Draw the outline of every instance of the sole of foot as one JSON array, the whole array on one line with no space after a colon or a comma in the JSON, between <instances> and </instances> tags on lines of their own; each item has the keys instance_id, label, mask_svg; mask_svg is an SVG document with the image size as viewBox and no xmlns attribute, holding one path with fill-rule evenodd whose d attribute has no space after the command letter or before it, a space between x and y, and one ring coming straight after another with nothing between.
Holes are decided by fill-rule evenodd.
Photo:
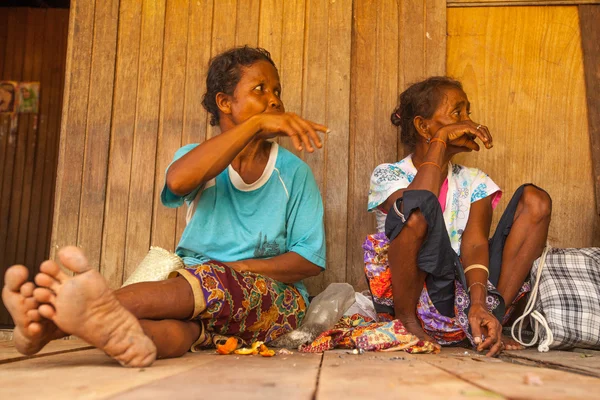
<instances>
[{"instance_id":1,"label":"sole of foot","mask_svg":"<svg viewBox=\"0 0 600 400\"><path fill-rule=\"evenodd\" d=\"M46 261L40 267L40 272L34 279L39 287L34 290L35 300L41 303L38 309L41 316L51 320L63 331L75 335L100 349L126 367L148 367L156 360L156 347L149 337L145 335L138 320L120 304L99 272L89 267L87 259L79 248L72 246L61 248L58 254L61 264L67 269L76 273L73 277L67 276L54 261Z\"/></svg>"},{"instance_id":2,"label":"sole of foot","mask_svg":"<svg viewBox=\"0 0 600 400\"><path fill-rule=\"evenodd\" d=\"M66 335L50 320L41 317L38 311L38 303L33 296L35 285L31 282L27 281L29 273L26 267L19 265L15 265L7 269L5 276L5 285L2 290L2 300L13 319L15 326L13 333L13 339L15 347L19 352L25 355L32 355L37 353L50 341Z\"/></svg>"}]
</instances>

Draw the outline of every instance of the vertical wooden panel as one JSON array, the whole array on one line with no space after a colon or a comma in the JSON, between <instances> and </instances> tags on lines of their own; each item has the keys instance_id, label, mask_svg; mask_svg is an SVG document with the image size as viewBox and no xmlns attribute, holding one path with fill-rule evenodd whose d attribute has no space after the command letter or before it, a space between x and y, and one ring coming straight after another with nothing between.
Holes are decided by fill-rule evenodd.
<instances>
[{"instance_id":1,"label":"vertical wooden panel","mask_svg":"<svg viewBox=\"0 0 600 400\"><path fill-rule=\"evenodd\" d=\"M176 227L176 210L164 207L160 202L159 198L165 179L165 171L177 149L180 147L183 127L183 117L185 94L185 74L186 68L188 17L188 4L187 0L168 1L166 10L161 101L161 105L159 121L159 132L157 146L157 165L155 173L153 222L152 231L152 244L173 251L175 247Z\"/></svg>"},{"instance_id":2,"label":"vertical wooden panel","mask_svg":"<svg viewBox=\"0 0 600 400\"><path fill-rule=\"evenodd\" d=\"M369 2L357 1L355 5L353 54L352 67L351 118L350 131L351 138L350 157L350 176L348 230L348 269L346 279L358 290L366 287L363 269L363 254L361 246L367 234L375 232L374 216L366 212L369 180L371 172L380 163L397 161L397 130L389 121L389 116L395 105L397 95L398 63L398 8L395 1L380 1L376 9L370 6ZM416 59L414 68L420 68Z\"/></svg>"},{"instance_id":3,"label":"vertical wooden panel","mask_svg":"<svg viewBox=\"0 0 600 400\"><path fill-rule=\"evenodd\" d=\"M20 218L18 230L18 235L15 239L17 248L15 262L20 263L25 263L26 259L26 248L28 233L29 221L32 209L33 176L36 158L36 149L38 146L39 138L38 133L43 132L38 129L39 123L39 114L31 114L29 120L26 153L25 167L22 184L22 198L20 204ZM43 48L45 33L45 22L47 13L45 9L30 9L29 12L33 14L33 23L27 28L34 31L34 45L32 50L34 56L32 69L30 77L24 76L27 80L41 82L43 55ZM40 97L38 99L40 107L49 101L42 103ZM34 191L33 197L37 197ZM33 267L31 264L27 267Z\"/></svg>"},{"instance_id":4,"label":"vertical wooden panel","mask_svg":"<svg viewBox=\"0 0 600 400\"><path fill-rule=\"evenodd\" d=\"M165 18L165 0L144 0L142 7L142 19L136 100L137 107L133 145L131 176L128 206L127 233L125 251L124 277L128 276L143 258L149 249L152 227L152 215L155 198L154 187L159 114L160 108L161 84Z\"/></svg>"},{"instance_id":5,"label":"vertical wooden panel","mask_svg":"<svg viewBox=\"0 0 600 400\"><path fill-rule=\"evenodd\" d=\"M350 107L350 63L352 24L352 0L341 1L329 1L328 19L327 62L325 105L325 122L331 132L323 136L324 178L322 192L325 208L325 219L327 250L327 272L308 283L312 294L317 294L333 282L345 282L347 277L347 234L348 228L347 209L339 206L348 203L348 162Z\"/></svg>"},{"instance_id":6,"label":"vertical wooden panel","mask_svg":"<svg viewBox=\"0 0 600 400\"><path fill-rule=\"evenodd\" d=\"M211 49L212 57L227 49L235 45L236 41L236 26L230 22L237 20L237 0L218 0L218 4L215 4L213 11L213 25Z\"/></svg>"},{"instance_id":7,"label":"vertical wooden panel","mask_svg":"<svg viewBox=\"0 0 600 400\"><path fill-rule=\"evenodd\" d=\"M252 46L256 46L258 42L259 16L261 13L261 0L241 0L237 2L235 38L235 45L238 46L247 45Z\"/></svg>"},{"instance_id":8,"label":"vertical wooden panel","mask_svg":"<svg viewBox=\"0 0 600 400\"><path fill-rule=\"evenodd\" d=\"M78 245L84 249L91 266L99 268L102 240L102 230L98 227L103 226L106 194L106 185L110 136L110 124L113 105L113 93L115 76L116 43L119 14L119 0L104 1L98 0L96 4L94 23L94 30L91 65L90 93L87 113L88 115L86 127L81 199L80 204L78 234Z\"/></svg>"},{"instance_id":9,"label":"vertical wooden panel","mask_svg":"<svg viewBox=\"0 0 600 400\"><path fill-rule=\"evenodd\" d=\"M132 158L133 138L135 123L139 57L141 20L142 16L142 3L136 0L121 0L118 15L119 19L113 106L110 139L109 159L107 183L105 216L102 234L102 249L100 270L112 288L117 288L122 284L123 266L126 240L127 218Z\"/></svg>"},{"instance_id":10,"label":"vertical wooden panel","mask_svg":"<svg viewBox=\"0 0 600 400\"><path fill-rule=\"evenodd\" d=\"M306 6L304 55L303 62L304 66L303 89L302 116L317 123L327 124L328 94L328 57L329 47L328 38L329 16L329 0L307 0ZM325 152L330 149L325 147L321 150L316 150L311 154L304 150L303 157L311 168L323 197L326 192ZM311 293L319 293L324 287L324 274L306 281ZM336 275L336 268L329 262L326 274L331 275ZM344 265L336 265L338 269ZM328 204L324 203L326 209Z\"/></svg>"},{"instance_id":11,"label":"vertical wooden panel","mask_svg":"<svg viewBox=\"0 0 600 400\"><path fill-rule=\"evenodd\" d=\"M593 182L595 186L596 200L596 212L600 216L600 113L597 111L600 110L600 29L599 25L600 17L600 5L584 5L578 7L581 30L582 47L586 88L586 93L588 116L588 123L591 145L591 150L593 169ZM600 236L599 231L596 236Z\"/></svg>"},{"instance_id":12,"label":"vertical wooden panel","mask_svg":"<svg viewBox=\"0 0 600 400\"><path fill-rule=\"evenodd\" d=\"M280 0L261 0L260 5L260 16L258 45L269 51L273 60L278 67L280 63L282 51L283 12L284 2Z\"/></svg>"},{"instance_id":13,"label":"vertical wooden panel","mask_svg":"<svg viewBox=\"0 0 600 400\"><path fill-rule=\"evenodd\" d=\"M280 62L278 66L282 88L282 99L285 105L286 111L302 114L303 63L299 61L304 57L305 29L305 0L285 0L283 7L283 23L284 25L281 42L282 49ZM301 155L293 145L290 139L286 138L280 138L278 143L300 157Z\"/></svg>"},{"instance_id":14,"label":"vertical wooden panel","mask_svg":"<svg viewBox=\"0 0 600 400\"><path fill-rule=\"evenodd\" d=\"M17 131L8 131L6 145L4 152L4 161L0 191L0 253L7 264L14 260L14 248L11 252L12 244L7 243L10 229L11 204L14 174L19 174L23 169L15 168L15 163L19 161L17 157L17 149L23 147L24 132L23 128L25 123L21 117L18 122L23 122ZM4 76L8 79L18 81L22 79L25 60L25 53L27 34L26 30L28 17L27 9L23 8L10 9L8 20L9 25L8 32L8 43L4 68Z\"/></svg>"},{"instance_id":15,"label":"vertical wooden panel","mask_svg":"<svg viewBox=\"0 0 600 400\"><path fill-rule=\"evenodd\" d=\"M53 211L55 202L55 191L58 186L56 181L61 127L61 120L66 107L63 103L66 81L66 71L68 39L70 24L69 12L59 12L58 16L60 37L57 41L56 52L53 63L57 66L52 71L52 92L54 101L63 107L53 107L48 124L47 135L48 144L44 164L44 179L42 192L46 200L42 202L40 214L39 232L37 240L36 259L36 264L49 257L54 215Z\"/></svg>"},{"instance_id":16,"label":"vertical wooden panel","mask_svg":"<svg viewBox=\"0 0 600 400\"><path fill-rule=\"evenodd\" d=\"M50 193L43 192L44 176L44 162L48 152L53 143L57 143L58 135L54 135L55 142L50 141L50 112L61 114L61 105L58 101L57 91L60 78L53 80L53 72L60 69L62 60L58 57L64 57L64 53L58 48L58 44L66 40L59 34L66 33L64 29L68 24L68 20L58 18L61 12L68 16L68 10L47 9L46 14L45 25L43 30L42 51L43 68L40 79L40 107L38 121L39 132L35 155L35 163L33 172L32 195L29 210L29 217L27 231L27 239L19 244L26 246L25 264L35 273L38 269L39 262L36 258L37 241L40 228L40 220L42 205L46 204L47 215L50 208Z\"/></svg>"},{"instance_id":17,"label":"vertical wooden panel","mask_svg":"<svg viewBox=\"0 0 600 400\"><path fill-rule=\"evenodd\" d=\"M449 9L448 72L462 81L472 104L473 119L489 126L494 139L494 149L457 157L458 162L480 168L487 173L503 188L505 195L494 215L493 224L495 225L515 189L522 183L533 182L546 189L555 200L549 238L550 244L560 247L580 247L600 244L599 226L600 220L595 211L588 130L580 33L577 7L494 7L494 8Z\"/></svg>"},{"instance_id":18,"label":"vertical wooden panel","mask_svg":"<svg viewBox=\"0 0 600 400\"><path fill-rule=\"evenodd\" d=\"M236 42L236 26L230 22L237 20L237 0L220 0L214 5L213 12L213 25L211 47L211 58L226 50L234 46ZM210 117L207 120L207 138L212 137L220 132L218 126L214 127L209 124Z\"/></svg>"},{"instance_id":19,"label":"vertical wooden panel","mask_svg":"<svg viewBox=\"0 0 600 400\"><path fill-rule=\"evenodd\" d=\"M81 185L83 162L83 150L85 146L85 134L87 119L92 45L94 16L94 4L88 1L72 0L71 5L65 76L65 91L60 138L60 149L57 172L54 220L52 228L52 242L51 253L53 257L56 250L60 247L77 243L77 239L81 193Z\"/></svg>"},{"instance_id":20,"label":"vertical wooden panel","mask_svg":"<svg viewBox=\"0 0 600 400\"><path fill-rule=\"evenodd\" d=\"M185 97L183 130L181 142L182 146L191 143L202 143L206 137L207 121L208 115L202 105L203 95L206 91L206 76L210 59L212 24L213 0L190 0L186 71ZM186 207L179 207L177 211L177 223L175 245L179 242L186 225ZM251 13L254 7L243 11L244 15ZM252 2L242 3L249 6Z\"/></svg>"},{"instance_id":21,"label":"vertical wooden panel","mask_svg":"<svg viewBox=\"0 0 600 400\"><path fill-rule=\"evenodd\" d=\"M19 114L18 119L19 123L17 132L14 162L12 166L13 170L11 186L4 186L10 190L3 192L3 201L8 197L9 206L8 231L5 248L5 258L9 265L16 263L16 256L18 233L21 210L21 201L23 196L25 165L28 151L29 133L29 125L32 118L32 114ZM21 71L20 81L30 81L33 77L33 72L35 56L35 48L36 30L34 26L36 22L34 9L26 9L26 17L24 29L24 46L21 50L23 53L23 64L20 65Z\"/></svg>"}]
</instances>

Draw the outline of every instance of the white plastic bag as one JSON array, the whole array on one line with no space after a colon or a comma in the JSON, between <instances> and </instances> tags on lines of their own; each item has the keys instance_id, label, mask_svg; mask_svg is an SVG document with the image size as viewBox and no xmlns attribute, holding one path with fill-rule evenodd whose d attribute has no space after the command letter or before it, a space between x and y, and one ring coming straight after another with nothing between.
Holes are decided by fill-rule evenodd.
<instances>
[{"instance_id":1,"label":"white plastic bag","mask_svg":"<svg viewBox=\"0 0 600 400\"><path fill-rule=\"evenodd\" d=\"M284 335L270 342L270 346L275 347L297 348L301 345L310 343L321 333L332 328L344 314L347 309L355 303L355 293L353 287L346 283L332 283L321 293L314 298L310 304L304 319L299 328Z\"/></svg>"}]
</instances>

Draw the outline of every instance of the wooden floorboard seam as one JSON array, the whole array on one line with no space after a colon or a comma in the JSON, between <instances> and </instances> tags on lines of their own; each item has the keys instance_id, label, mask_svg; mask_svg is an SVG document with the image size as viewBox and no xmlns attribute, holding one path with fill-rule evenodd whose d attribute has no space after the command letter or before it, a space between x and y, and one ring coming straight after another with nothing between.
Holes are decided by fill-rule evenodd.
<instances>
[{"instance_id":1,"label":"wooden floorboard seam","mask_svg":"<svg viewBox=\"0 0 600 400\"><path fill-rule=\"evenodd\" d=\"M20 357L16 357L2 360L0 360L0 365L5 364L26 360L37 358L47 357L48 356L52 356L86 350L94 349L96 347L90 346L86 346L78 348L62 350L53 352L41 353L36 354L27 356L28 355L24 355Z\"/></svg>"},{"instance_id":2,"label":"wooden floorboard seam","mask_svg":"<svg viewBox=\"0 0 600 400\"><path fill-rule=\"evenodd\" d=\"M323 367L323 364L325 356L325 352L321 353L321 359L320 361L314 389L313 393L311 397L311 400L317 400L317 394L318 392L320 379Z\"/></svg>"},{"instance_id":3,"label":"wooden floorboard seam","mask_svg":"<svg viewBox=\"0 0 600 400\"><path fill-rule=\"evenodd\" d=\"M501 355L500 358L502 361L520 365L531 366L538 368L545 368L563 371L591 377L596 378L600 378L599 373L594 373L589 371L566 365L554 362L548 361L542 361L533 359L526 356L508 355Z\"/></svg>"},{"instance_id":4,"label":"wooden floorboard seam","mask_svg":"<svg viewBox=\"0 0 600 400\"><path fill-rule=\"evenodd\" d=\"M476 387L487 393L494 394L500 398L504 398L508 400L514 400L509 397L488 388L482 385L468 379L455 372L450 369L447 369L426 360L424 362L442 371L450 374L458 379Z\"/></svg>"}]
</instances>

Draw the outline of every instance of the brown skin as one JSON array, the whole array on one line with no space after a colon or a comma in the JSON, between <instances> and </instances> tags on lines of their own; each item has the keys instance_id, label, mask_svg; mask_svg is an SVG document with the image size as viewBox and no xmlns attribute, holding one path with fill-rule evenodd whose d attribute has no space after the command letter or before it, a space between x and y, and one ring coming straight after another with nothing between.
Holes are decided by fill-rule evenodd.
<instances>
[{"instance_id":1,"label":"brown skin","mask_svg":"<svg viewBox=\"0 0 600 400\"><path fill-rule=\"evenodd\" d=\"M268 61L260 61L244 69L241 79L231 96L224 93L217 94L217 104L220 110L220 134L202 143L173 164L167 174L167 185L175 194L184 195L218 175L230 164L246 183L252 183L260 178L267 163L271 145L266 139L281 136L289 136L298 150L305 149L310 152L322 147L322 143L316 131L327 132L327 127L304 119L293 113L287 113L280 98L281 86L276 69ZM184 354L198 337L200 331L198 323L184 320L192 315L194 302L191 287L182 277L158 283L142 283L123 288L114 293L123 306L139 319L144 331L156 344L159 358L174 357ZM226 263L238 272L251 272L264 275L285 283L293 283L320 273L322 269L296 253L290 252L268 259L252 259ZM180 337L180 341L171 340L173 335Z\"/></svg>"},{"instance_id":2,"label":"brown skin","mask_svg":"<svg viewBox=\"0 0 600 400\"><path fill-rule=\"evenodd\" d=\"M280 97L281 87L276 69L265 60L242 69L242 76L232 96L220 92L216 98L220 113L221 134L205 141L173 164L167 174L167 187L176 194L184 195L218 175L230 164L247 183L255 182L262 174L267 163L271 145L267 139L279 136L289 136L297 149L312 152L323 145L316 131L327 132L326 127L304 119L292 113L286 113ZM59 288L65 285L75 286L79 294L89 292L89 287L99 288L106 293L110 292L101 276L90 271L84 256L79 249L69 247L61 250L61 260L68 269L86 272L73 278L58 273L56 264L50 261L43 263L35 280L40 287L34 290L31 284L24 287L27 276L13 266L8 274L13 285L5 288L4 295L9 301L15 317L19 317L20 349L30 354L39 351L47 342L70 332L52 323L58 314L64 315L67 311L55 309L58 295L52 287ZM109 304L114 297L120 306L114 306L119 317L131 314L138 320L144 334L155 344L157 359L182 356L200 335L200 327L197 322L189 321L194 309L194 298L191 288L183 277L160 282L148 282L131 285L103 297ZM320 273L321 268L295 253L289 252L269 259L243 260L227 264L237 271L258 273L285 283L293 283Z\"/></svg>"},{"instance_id":3,"label":"brown skin","mask_svg":"<svg viewBox=\"0 0 600 400\"><path fill-rule=\"evenodd\" d=\"M447 175L446 165L454 155L462 152L479 151L479 146L473 139L478 138L489 150L493 145L493 140L488 128L472 121L469 116L470 103L464 91L447 87L443 100L430 119L418 116L413 121L419 136L412 159L418 171L412 183L406 188L393 193L380 207L387 211L405 190L428 190L438 196L441 186ZM551 208L549 196L530 185L525 191L517 208L512 229L508 237L503 254L503 262L498 289L507 305L511 304L530 270L534 260L541 255L547 237ZM417 260L418 252L426 237L426 223L419 211L411 214L404 229L390 245L389 252L393 291L396 317L402 321L409 331L422 339L433 341L424 331L415 313L417 302L427 275L418 269ZM485 307L487 273L480 269L472 269L466 276L470 290L471 307L468 317L479 351L487 351L487 356L496 356L505 346L509 349L519 349L519 345L506 338L502 339L502 325ZM472 204L467 225L462 237L461 256L465 267L474 264L489 265L488 240L492 217L491 197L487 197ZM432 162L441 166L442 170L431 164L421 165L426 162ZM481 341L480 336L484 334L485 340Z\"/></svg>"}]
</instances>

